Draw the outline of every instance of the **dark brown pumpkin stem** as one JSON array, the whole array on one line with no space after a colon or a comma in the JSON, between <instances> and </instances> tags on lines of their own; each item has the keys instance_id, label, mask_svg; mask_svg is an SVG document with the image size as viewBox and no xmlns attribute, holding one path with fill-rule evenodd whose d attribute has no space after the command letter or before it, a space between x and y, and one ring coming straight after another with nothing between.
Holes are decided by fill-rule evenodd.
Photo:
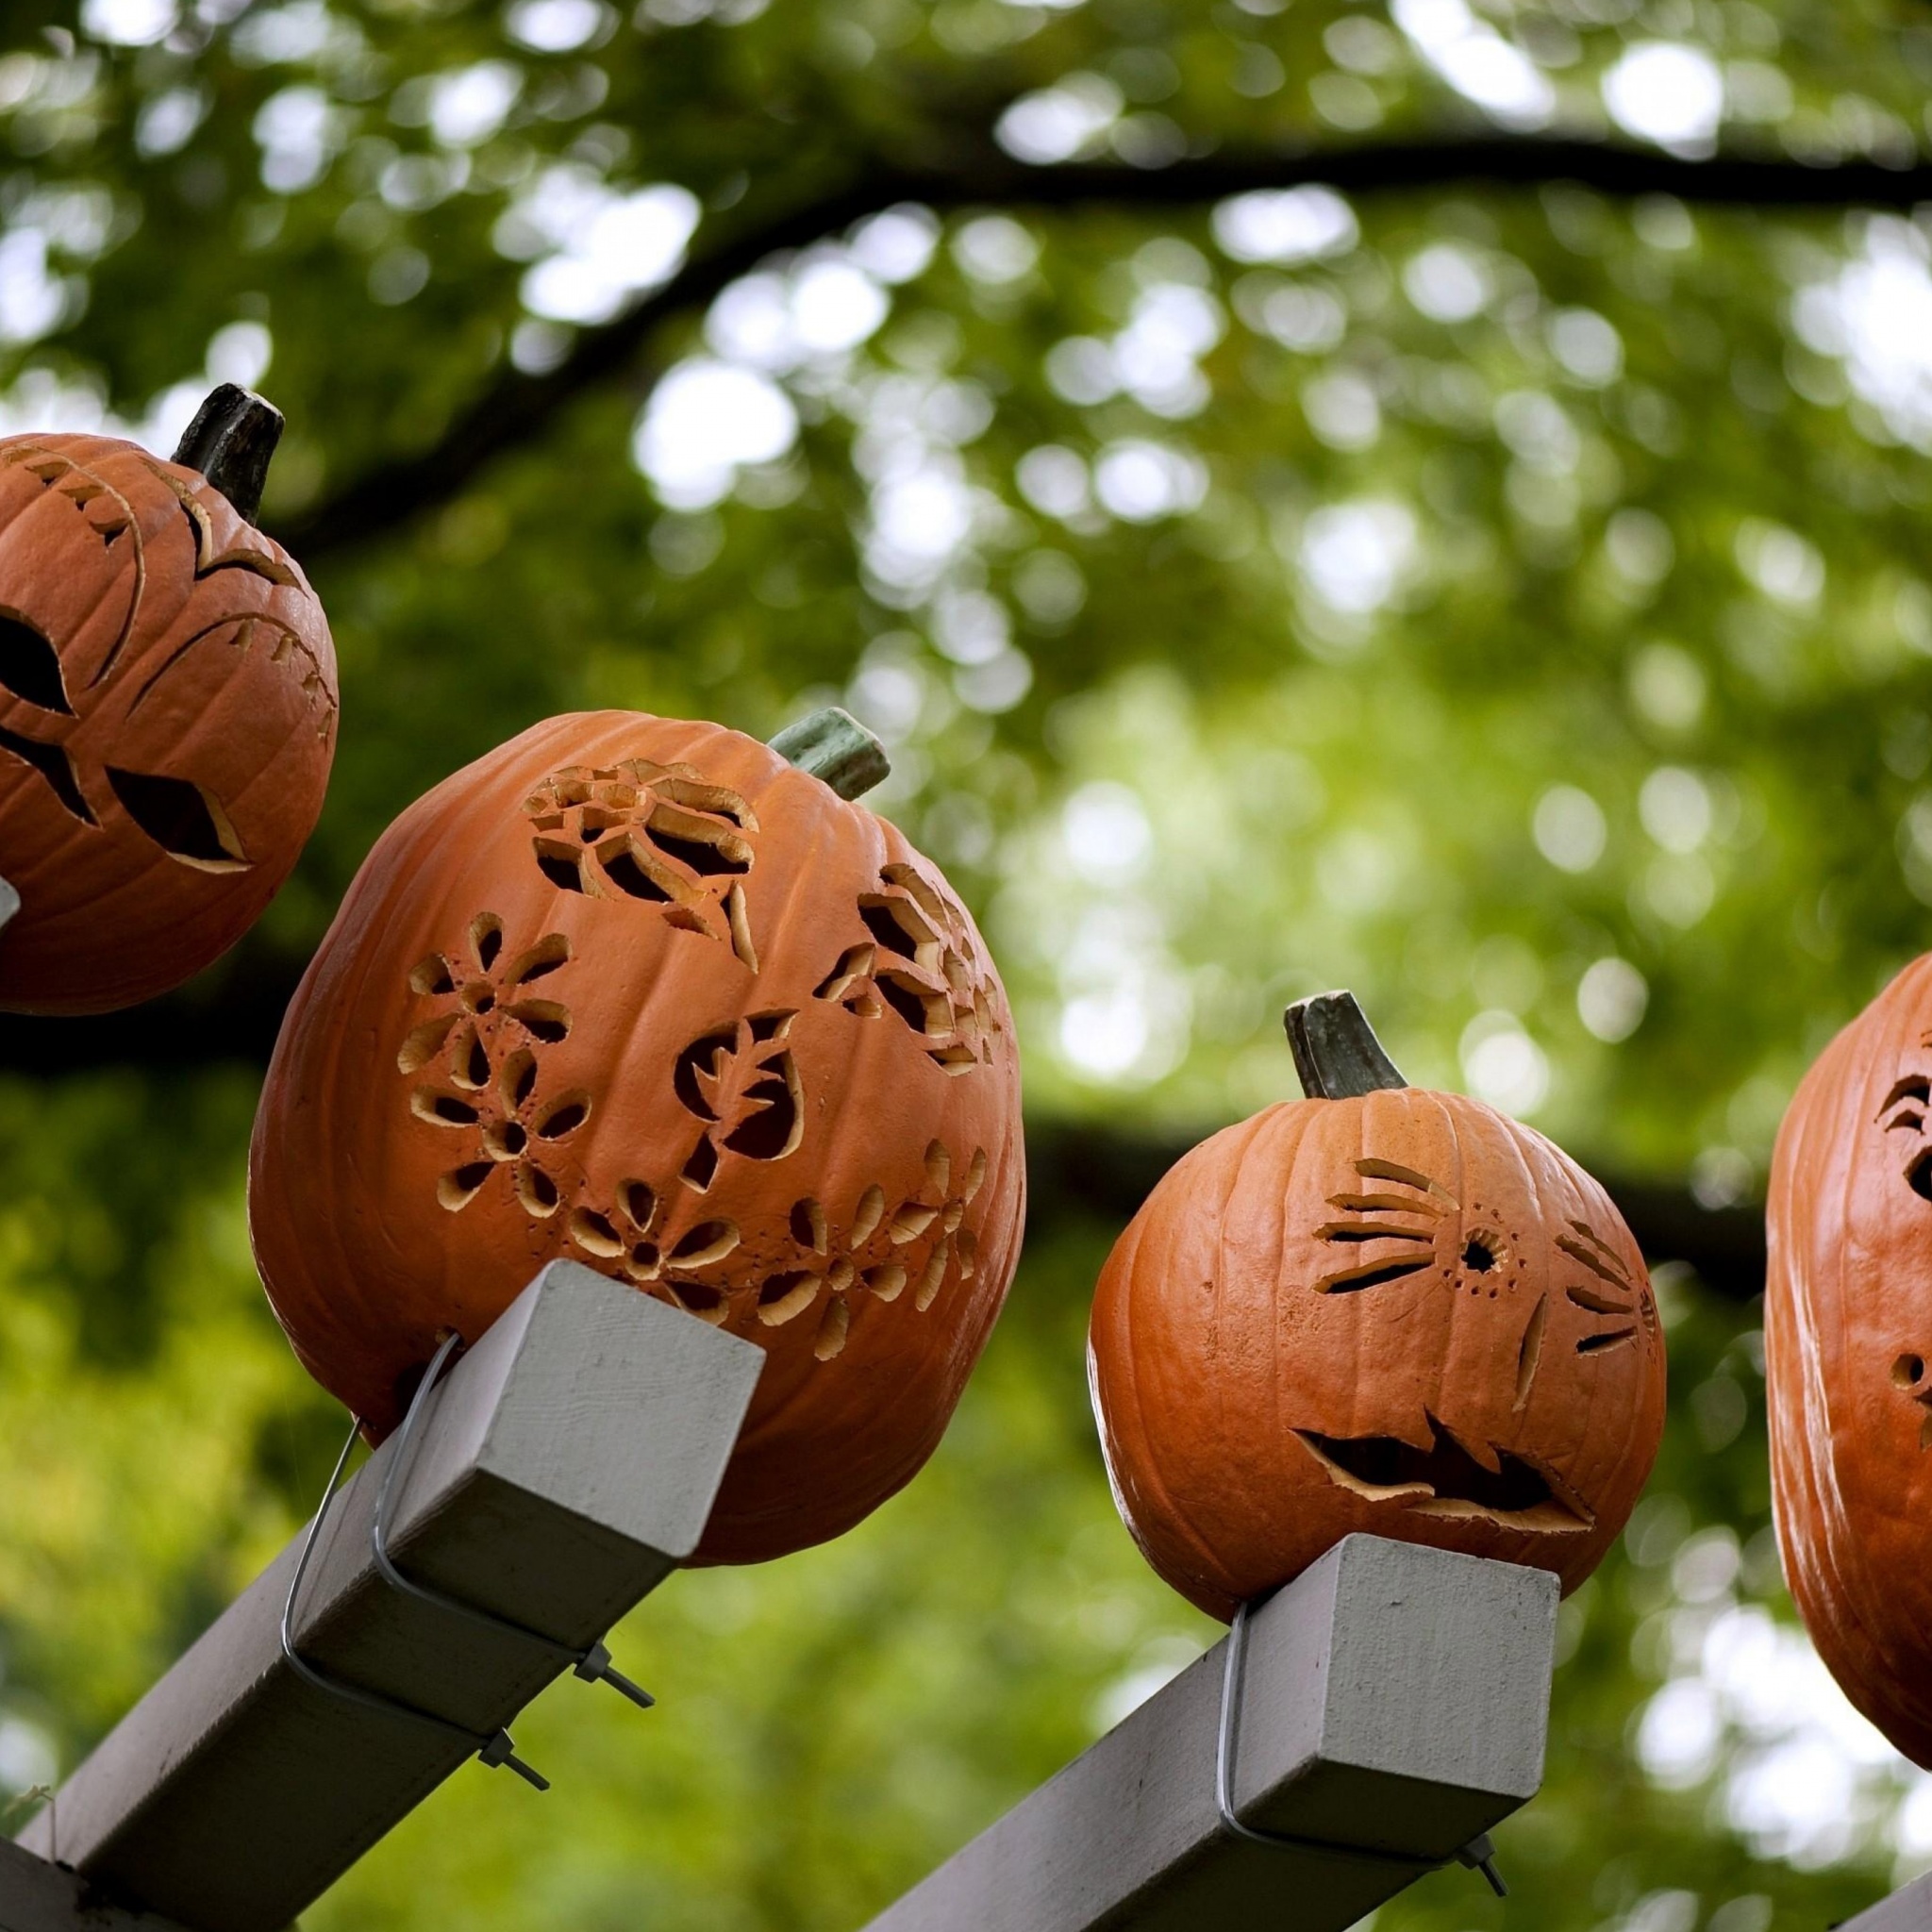
<instances>
[{"instance_id":1,"label":"dark brown pumpkin stem","mask_svg":"<svg viewBox=\"0 0 1932 1932\"><path fill-rule=\"evenodd\" d=\"M770 747L800 769L820 778L844 799L855 800L882 781L890 774L890 762L881 741L844 709L827 706L787 726L770 741Z\"/></svg>"},{"instance_id":2,"label":"dark brown pumpkin stem","mask_svg":"<svg viewBox=\"0 0 1932 1932\"><path fill-rule=\"evenodd\" d=\"M196 413L175 452L174 462L200 472L248 524L258 517L271 460L285 425L282 414L259 395L225 382L210 392Z\"/></svg>"},{"instance_id":3,"label":"dark brown pumpkin stem","mask_svg":"<svg viewBox=\"0 0 1932 1932\"><path fill-rule=\"evenodd\" d=\"M1341 991L1311 996L1289 1006L1283 1019L1300 1080L1307 1097L1332 1099L1361 1096L1376 1091L1402 1089L1409 1085L1389 1058L1352 992Z\"/></svg>"}]
</instances>

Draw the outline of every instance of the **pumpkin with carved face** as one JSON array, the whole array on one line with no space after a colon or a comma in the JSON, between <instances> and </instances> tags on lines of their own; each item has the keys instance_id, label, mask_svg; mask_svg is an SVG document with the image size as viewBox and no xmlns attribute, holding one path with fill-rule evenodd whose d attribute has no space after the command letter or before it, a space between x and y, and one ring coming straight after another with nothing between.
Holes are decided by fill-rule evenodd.
<instances>
[{"instance_id":1,"label":"pumpkin with carved face","mask_svg":"<svg viewBox=\"0 0 1932 1932\"><path fill-rule=\"evenodd\" d=\"M1851 1701L1908 1758L1932 1765L1932 955L1908 965L1829 1045L1800 1084L1777 1136L1769 1191L1765 1343L1774 1512L1787 1582L1819 1653Z\"/></svg>"},{"instance_id":2,"label":"pumpkin with carved face","mask_svg":"<svg viewBox=\"0 0 1932 1932\"><path fill-rule=\"evenodd\" d=\"M288 1012L258 1114L249 1184L253 1241L274 1306L305 1365L380 1439L446 1328L474 1341L549 1258L574 1258L763 1346L767 1359L697 1560L755 1561L841 1534L911 1477L936 1445L1001 1305L1016 1260L1024 1196L1018 1069L1010 1011L981 938L941 874L895 828L774 749L724 727L614 711L551 719L456 774L406 811L371 852Z\"/></svg>"},{"instance_id":3,"label":"pumpkin with carved face","mask_svg":"<svg viewBox=\"0 0 1932 1932\"><path fill-rule=\"evenodd\" d=\"M0 439L0 874L20 891L21 909L0 937L0 1008L54 1013L95 1012L166 991L214 959L255 923L291 870L322 809L338 717L334 651L322 608L291 558L250 524L267 453L257 442L255 473L208 458L208 474L111 437L64 434ZM209 403L233 402L244 430L268 407L229 389Z\"/></svg>"},{"instance_id":4,"label":"pumpkin with carved face","mask_svg":"<svg viewBox=\"0 0 1932 1932\"><path fill-rule=\"evenodd\" d=\"M1661 1436L1664 1350L1645 1267L1629 1231L1599 1185L1548 1141L1476 1100L1407 1087L1382 1055L1351 996L1340 993L1291 1009L1291 1030L1308 1099L1275 1106L1198 1145L1163 1178L1118 1242L1100 1278L1090 1335L1090 1376L1116 1503L1151 1565L1194 1605L1218 1617L1297 1575L1348 1533L1364 1532L1546 1569L1575 1589L1619 1534L1646 1479Z\"/></svg>"}]
</instances>

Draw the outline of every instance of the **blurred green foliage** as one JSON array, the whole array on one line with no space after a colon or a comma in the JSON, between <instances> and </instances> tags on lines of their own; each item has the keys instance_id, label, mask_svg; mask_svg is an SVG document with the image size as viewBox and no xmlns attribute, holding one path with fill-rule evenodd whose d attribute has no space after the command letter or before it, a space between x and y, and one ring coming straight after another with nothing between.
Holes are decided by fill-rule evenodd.
<instances>
[{"instance_id":1,"label":"blurred green foliage","mask_svg":"<svg viewBox=\"0 0 1932 1932\"><path fill-rule=\"evenodd\" d=\"M1512 126L1904 165L1924 138L1932 15L1909 0L16 0L0 27L0 426L123 424L164 449L210 379L258 381L291 416L264 515L298 539L441 440L506 372L554 370L695 250L896 166L966 172L995 124L1009 154L1116 157L1120 192L1079 209L898 210L770 261L481 467L444 458L433 504L312 557L342 658L342 745L324 827L255 941L260 958L305 953L381 825L425 787L541 714L599 704L707 715L766 735L811 702L846 701L891 741L897 774L880 800L973 898L1008 974L1039 1113L1204 1128L1289 1091L1280 1005L1320 986L1355 985L1412 1077L1486 1092L1601 1165L1681 1178L1707 1204L1753 1198L1789 1089L1825 1038L1923 941L1932 885L1932 589L1921 563L1932 444L1932 243L1920 222L1461 187L1168 208L1157 178L1177 158ZM1111 1229L1072 1208L1043 1216L988 1357L929 1472L848 1540L765 1570L679 1577L622 1633L620 1654L665 1700L648 1719L561 1687L518 1730L556 1797L467 1769L313 1911L314 1926L834 1928L857 1924L1086 1743L1214 1634L1144 1571L1111 1511L1085 1404L1083 1315ZM242 1176L254 1073L216 1067L0 1086L0 1789L20 1790L72 1762L291 1531L325 1474L339 1421L287 1357L247 1261ZM1932 1849L1929 1788L1843 1719L1792 1634L1769 1540L1757 1317L1667 1274L1674 1393L1665 1458L1624 1545L1566 1608L1547 1790L1498 1836L1516 1896L1499 1907L1460 1871L1430 1878L1379 1915L1382 1928L1796 1932L1850 1914Z\"/></svg>"}]
</instances>

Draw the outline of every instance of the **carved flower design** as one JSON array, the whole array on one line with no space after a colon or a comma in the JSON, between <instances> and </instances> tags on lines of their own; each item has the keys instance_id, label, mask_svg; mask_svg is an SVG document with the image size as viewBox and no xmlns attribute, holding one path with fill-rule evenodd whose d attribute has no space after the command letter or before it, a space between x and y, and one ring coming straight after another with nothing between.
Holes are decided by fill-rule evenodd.
<instances>
[{"instance_id":1,"label":"carved flower design","mask_svg":"<svg viewBox=\"0 0 1932 1932\"><path fill-rule=\"evenodd\" d=\"M582 1207L573 1212L569 1224L572 1240L594 1257L621 1262L627 1276L642 1285L656 1285L665 1298L713 1325L723 1324L728 1314L728 1286L702 1280L701 1274L727 1257L741 1244L738 1224L724 1219L706 1221L689 1229L666 1251L658 1234L669 1214L661 1193L641 1180L630 1179L620 1184L614 1208L608 1212Z\"/></svg>"},{"instance_id":2,"label":"carved flower design","mask_svg":"<svg viewBox=\"0 0 1932 1932\"><path fill-rule=\"evenodd\" d=\"M771 1275L759 1286L756 1316L765 1326L779 1326L820 1307L813 1353L823 1362L841 1353L862 1295L891 1304L910 1288L918 1310L929 1309L950 1278L971 1280L977 1265L977 1235L961 1225L966 1209L984 1182L988 1163L984 1150L975 1150L955 1191L952 1158L937 1140L925 1149L926 1188L888 1213L887 1196L876 1183L864 1190L835 1239L821 1203L814 1199L797 1201L791 1212L791 1234L803 1255L802 1265ZM916 1246L931 1237L936 1225L939 1232L922 1257Z\"/></svg>"},{"instance_id":3,"label":"carved flower design","mask_svg":"<svg viewBox=\"0 0 1932 1932\"><path fill-rule=\"evenodd\" d=\"M545 1044L560 1042L570 1032L571 1015L560 1002L528 994L528 987L569 962L572 954L568 938L559 932L546 935L505 965L503 922L487 910L472 921L467 936L467 957L433 953L411 969L408 981L412 993L441 1002L443 1009L411 1029L399 1051L396 1064L405 1074L419 1072L448 1048L451 1076L458 1085L478 1090L489 1082L491 1043L511 1028L520 1037Z\"/></svg>"},{"instance_id":4,"label":"carved flower design","mask_svg":"<svg viewBox=\"0 0 1932 1932\"><path fill-rule=\"evenodd\" d=\"M752 867L758 819L749 803L730 789L709 783L693 766L661 765L639 758L608 768L566 767L553 774L525 803L533 830L533 852L541 871L558 888L594 897L625 897L658 906L667 924L708 936L727 938L736 956L754 972L758 969L741 877Z\"/></svg>"},{"instance_id":5,"label":"carved flower design","mask_svg":"<svg viewBox=\"0 0 1932 1932\"><path fill-rule=\"evenodd\" d=\"M857 1017L874 1020L892 1014L918 1037L928 1057L949 1075L962 1075L992 1060L1002 1028L988 990L988 977L959 907L909 863L891 863L880 870L880 891L860 896L857 911L871 939L848 946L814 992L817 999L837 1002Z\"/></svg>"},{"instance_id":6,"label":"carved flower design","mask_svg":"<svg viewBox=\"0 0 1932 1932\"><path fill-rule=\"evenodd\" d=\"M578 1089L548 1100L538 1095L535 1056L525 1047L509 1055L490 1089L467 1096L420 1085L411 1094L411 1112L435 1124L476 1133L475 1154L439 1178L438 1198L441 1206L455 1212L469 1205L500 1166L508 1171L516 1199L533 1219L545 1219L556 1212L561 1200L556 1183L541 1163L546 1151L559 1149L590 1118L593 1103L589 1093Z\"/></svg>"},{"instance_id":7,"label":"carved flower design","mask_svg":"<svg viewBox=\"0 0 1932 1932\"><path fill-rule=\"evenodd\" d=\"M442 1008L408 1031L396 1058L403 1074L433 1074L411 1091L410 1111L426 1123L472 1136L470 1155L440 1177L437 1195L442 1208L458 1212L474 1199L499 1167L508 1171L516 1198L532 1218L548 1218L559 1207L559 1190L541 1163L546 1149L558 1149L590 1119L593 1100L582 1090L548 1096L540 1091L538 1048L565 1040L573 1021L561 1002L530 994L528 988L570 960L568 938L552 933L506 963L502 920L486 911L471 923L464 955L432 954L410 971L409 990Z\"/></svg>"}]
</instances>

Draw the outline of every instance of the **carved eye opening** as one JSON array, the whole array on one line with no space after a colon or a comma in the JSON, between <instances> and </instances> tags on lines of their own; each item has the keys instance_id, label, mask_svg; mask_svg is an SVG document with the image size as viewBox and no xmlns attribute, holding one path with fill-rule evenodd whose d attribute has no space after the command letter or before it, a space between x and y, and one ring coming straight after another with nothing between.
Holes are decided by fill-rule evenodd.
<instances>
[{"instance_id":1,"label":"carved eye opening","mask_svg":"<svg viewBox=\"0 0 1932 1932\"><path fill-rule=\"evenodd\" d=\"M1499 1257L1491 1241L1480 1233L1470 1237L1465 1245L1460 1257L1462 1266L1477 1273L1487 1273L1498 1264Z\"/></svg>"},{"instance_id":2,"label":"carved eye opening","mask_svg":"<svg viewBox=\"0 0 1932 1932\"><path fill-rule=\"evenodd\" d=\"M66 692L58 652L50 640L36 626L12 610L0 607L0 686L31 705L67 716L75 715Z\"/></svg>"},{"instance_id":3,"label":"carved eye opening","mask_svg":"<svg viewBox=\"0 0 1932 1932\"><path fill-rule=\"evenodd\" d=\"M1894 1385L1902 1389L1912 1389L1923 1379L1925 1372L1925 1361L1921 1356L1908 1352L1898 1356L1891 1366L1890 1378Z\"/></svg>"},{"instance_id":4,"label":"carved eye opening","mask_svg":"<svg viewBox=\"0 0 1932 1932\"><path fill-rule=\"evenodd\" d=\"M120 804L140 829L173 858L202 871L225 873L247 869L250 863L228 814L212 793L188 780L132 773L108 766L105 774Z\"/></svg>"}]
</instances>

